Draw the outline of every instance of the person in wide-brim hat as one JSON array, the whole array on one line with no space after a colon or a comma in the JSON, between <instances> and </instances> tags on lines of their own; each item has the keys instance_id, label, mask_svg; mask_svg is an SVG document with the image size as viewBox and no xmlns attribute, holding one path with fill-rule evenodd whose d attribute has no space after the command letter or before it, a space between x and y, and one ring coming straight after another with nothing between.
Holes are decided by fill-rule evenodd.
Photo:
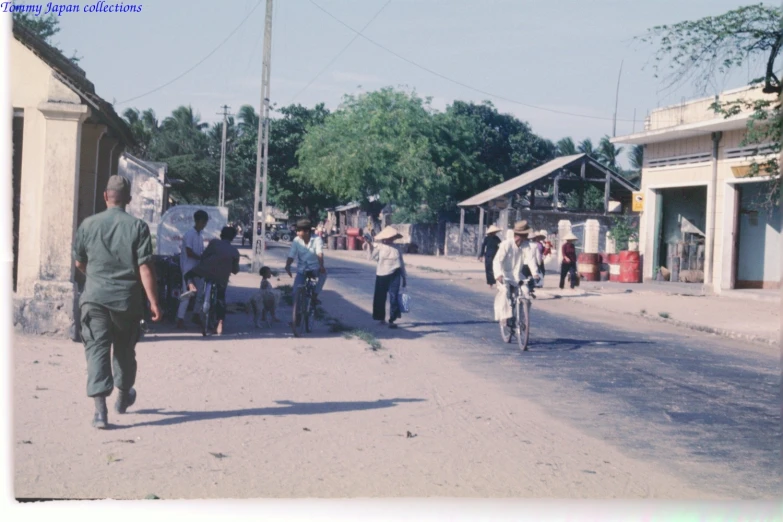
<instances>
[{"instance_id":1,"label":"person in wide-brim hat","mask_svg":"<svg viewBox=\"0 0 783 522\"><path fill-rule=\"evenodd\" d=\"M564 289L566 276L568 275L570 279L570 288L574 289L577 283L576 262L576 248L574 242L579 239L570 231L562 237L563 243L561 249L562 256L561 269L559 288Z\"/></svg>"},{"instance_id":2,"label":"person in wide-brim hat","mask_svg":"<svg viewBox=\"0 0 783 522\"><path fill-rule=\"evenodd\" d=\"M493 272L493 264L494 258L497 253L501 240L498 236L497 233L502 231L502 229L495 225L491 225L486 232L478 258L479 261L483 261L485 264L485 271L486 281L490 289L496 282Z\"/></svg>"},{"instance_id":3,"label":"person in wide-brim hat","mask_svg":"<svg viewBox=\"0 0 783 522\"><path fill-rule=\"evenodd\" d=\"M386 324L386 306L387 294L390 306L388 323L390 328L397 328L395 321L401 317L400 289L407 287L407 277L401 247L393 244L395 239L403 236L391 226L387 226L374 237L376 243L372 246L370 251L371 259L377 261L375 286L374 290L372 318L382 324Z\"/></svg>"},{"instance_id":4,"label":"person in wide-brim hat","mask_svg":"<svg viewBox=\"0 0 783 522\"><path fill-rule=\"evenodd\" d=\"M390 226L387 226L373 238L377 241L388 241L390 242L394 240L403 237L397 230Z\"/></svg>"},{"instance_id":5,"label":"person in wide-brim hat","mask_svg":"<svg viewBox=\"0 0 783 522\"><path fill-rule=\"evenodd\" d=\"M530 236L534 231L528 224L526 220L522 220L515 223L513 230L514 235L526 236Z\"/></svg>"}]
</instances>

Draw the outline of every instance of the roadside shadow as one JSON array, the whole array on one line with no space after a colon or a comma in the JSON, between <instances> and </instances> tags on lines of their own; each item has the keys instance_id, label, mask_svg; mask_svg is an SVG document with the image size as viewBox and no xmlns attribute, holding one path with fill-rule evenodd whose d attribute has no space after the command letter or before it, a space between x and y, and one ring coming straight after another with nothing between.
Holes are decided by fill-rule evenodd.
<instances>
[{"instance_id":1,"label":"roadside shadow","mask_svg":"<svg viewBox=\"0 0 783 522\"><path fill-rule=\"evenodd\" d=\"M596 340L559 338L537 339L532 335L525 355L544 354L550 352L559 352L579 350L586 347L599 348L606 348L617 347L625 345L630 345L653 344L649 341L627 341L605 340ZM516 347L516 340L513 340L508 346Z\"/></svg>"},{"instance_id":2,"label":"roadside shadow","mask_svg":"<svg viewBox=\"0 0 783 522\"><path fill-rule=\"evenodd\" d=\"M164 415L169 418L126 425L112 425L112 429L124 429L147 426L165 426L200 421L252 416L318 415L335 413L372 410L393 407L403 403L413 403L426 401L426 399L418 398L394 398L392 399L380 399L376 401L320 402L307 403L284 400L274 402L280 407L268 407L232 410L212 411L166 411L162 409L147 409L130 412L134 415Z\"/></svg>"}]
</instances>

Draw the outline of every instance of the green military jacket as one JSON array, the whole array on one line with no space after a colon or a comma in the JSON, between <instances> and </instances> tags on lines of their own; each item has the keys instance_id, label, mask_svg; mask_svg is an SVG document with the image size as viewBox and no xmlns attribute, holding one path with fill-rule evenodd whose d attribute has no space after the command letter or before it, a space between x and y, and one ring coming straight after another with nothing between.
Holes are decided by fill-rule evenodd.
<instances>
[{"instance_id":1,"label":"green military jacket","mask_svg":"<svg viewBox=\"0 0 783 522\"><path fill-rule=\"evenodd\" d=\"M86 282L80 298L80 307L86 303L94 303L115 311L127 311L142 314L144 303L144 291L140 279L139 266L152 261L153 252L151 236L147 224L143 221L127 214L123 208L113 207L85 219L77 231L73 252L73 259L86 265Z\"/></svg>"}]
</instances>

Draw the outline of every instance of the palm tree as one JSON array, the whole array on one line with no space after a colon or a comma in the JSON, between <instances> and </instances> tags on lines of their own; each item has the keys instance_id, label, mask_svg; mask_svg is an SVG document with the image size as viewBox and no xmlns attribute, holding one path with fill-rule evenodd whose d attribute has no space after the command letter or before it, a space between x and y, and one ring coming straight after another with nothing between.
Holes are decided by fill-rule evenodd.
<instances>
[{"instance_id":1,"label":"palm tree","mask_svg":"<svg viewBox=\"0 0 783 522\"><path fill-rule=\"evenodd\" d=\"M200 154L205 152L207 137L203 130L208 127L208 124L200 121L200 116L193 111L192 107L181 106L172 112L172 115L166 118L161 125L161 152L164 157L188 154Z\"/></svg>"},{"instance_id":2,"label":"palm tree","mask_svg":"<svg viewBox=\"0 0 783 522\"><path fill-rule=\"evenodd\" d=\"M578 152L587 154L593 156L595 156L596 151L595 150L592 142L590 138L586 138L580 142L577 148Z\"/></svg>"},{"instance_id":3,"label":"palm tree","mask_svg":"<svg viewBox=\"0 0 783 522\"><path fill-rule=\"evenodd\" d=\"M607 135L601 138L598 150L598 156L600 161L615 171L618 169L617 160L623 149L622 147L616 147L610 140L609 136Z\"/></svg>"},{"instance_id":4,"label":"palm tree","mask_svg":"<svg viewBox=\"0 0 783 522\"><path fill-rule=\"evenodd\" d=\"M644 148L643 145L634 145L629 151L628 155L630 164L633 169L638 172L641 172L643 165Z\"/></svg>"},{"instance_id":5,"label":"palm tree","mask_svg":"<svg viewBox=\"0 0 783 522\"><path fill-rule=\"evenodd\" d=\"M559 140L556 144L556 151L558 156L563 156L574 155L578 153L577 149L571 137L566 137Z\"/></svg>"},{"instance_id":6,"label":"palm tree","mask_svg":"<svg viewBox=\"0 0 783 522\"><path fill-rule=\"evenodd\" d=\"M148 109L141 113L136 108L128 108L123 114L123 116L130 127L133 136L138 145L131 151L142 159L150 159L151 149L159 131L159 126L153 110Z\"/></svg>"},{"instance_id":7,"label":"palm tree","mask_svg":"<svg viewBox=\"0 0 783 522\"><path fill-rule=\"evenodd\" d=\"M259 116L255 111L253 107L249 105L243 105L238 112L237 118L239 122L238 125L240 133L258 133Z\"/></svg>"}]
</instances>

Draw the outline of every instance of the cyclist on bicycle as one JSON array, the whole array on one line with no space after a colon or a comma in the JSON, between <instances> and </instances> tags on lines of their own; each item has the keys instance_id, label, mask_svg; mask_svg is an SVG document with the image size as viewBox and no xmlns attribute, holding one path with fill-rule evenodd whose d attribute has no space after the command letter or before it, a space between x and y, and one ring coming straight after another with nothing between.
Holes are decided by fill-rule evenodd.
<instances>
[{"instance_id":1,"label":"cyclist on bicycle","mask_svg":"<svg viewBox=\"0 0 783 522\"><path fill-rule=\"evenodd\" d=\"M310 220L302 219L296 223L296 237L292 242L286 262L285 269L289 276L293 277L291 267L295 259L297 263L297 274L294 280L293 289L293 295L296 295L297 289L305 283L305 274L312 271L318 278L315 291L314 300L316 304L321 304L317 297L321 292L328 276L324 265L323 242L321 238L312 234L312 226Z\"/></svg>"},{"instance_id":2,"label":"cyclist on bicycle","mask_svg":"<svg viewBox=\"0 0 783 522\"><path fill-rule=\"evenodd\" d=\"M231 244L237 233L235 228L226 226L221 230L220 239L213 239L203 252L200 263L185 275L189 292L196 292L198 287L202 286L198 292L201 296L197 300L197 306L201 306L198 301L205 299L201 281L208 280L214 282L217 293L217 300L215 310L217 325L215 330L218 335L222 334L224 321L226 313L226 292L230 275L239 273L239 251Z\"/></svg>"},{"instance_id":3,"label":"cyclist on bicycle","mask_svg":"<svg viewBox=\"0 0 783 522\"><path fill-rule=\"evenodd\" d=\"M513 230L513 239L508 239L501 242L493 262L493 268L494 276L498 283L499 290L506 290L507 295L517 288L523 279L530 278L527 284L532 298L534 295L535 280L540 278L536 254L536 246L527 239L533 231L528 225L526 220L515 223ZM496 303L496 319L500 320L509 318L507 309L504 317L499 317L501 311ZM505 301L503 305L505 310Z\"/></svg>"}]
</instances>

